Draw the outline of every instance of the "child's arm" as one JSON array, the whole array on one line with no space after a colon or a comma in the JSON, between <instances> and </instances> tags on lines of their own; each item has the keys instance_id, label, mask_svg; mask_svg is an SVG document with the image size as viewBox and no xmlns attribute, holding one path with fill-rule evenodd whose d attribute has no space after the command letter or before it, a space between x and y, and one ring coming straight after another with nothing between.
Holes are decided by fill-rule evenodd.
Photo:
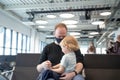
<instances>
[{"instance_id":1,"label":"child's arm","mask_svg":"<svg viewBox=\"0 0 120 80\"><path fill-rule=\"evenodd\" d=\"M60 65L54 66L58 68L53 68L51 70L58 73L63 73L64 71L64 67L63 66L59 64ZM58 67L58 66L59 66L60 67Z\"/></svg>"},{"instance_id":2,"label":"child's arm","mask_svg":"<svg viewBox=\"0 0 120 80\"><path fill-rule=\"evenodd\" d=\"M58 65L52 66L52 69L55 69L60 67L60 64L56 64Z\"/></svg>"}]
</instances>

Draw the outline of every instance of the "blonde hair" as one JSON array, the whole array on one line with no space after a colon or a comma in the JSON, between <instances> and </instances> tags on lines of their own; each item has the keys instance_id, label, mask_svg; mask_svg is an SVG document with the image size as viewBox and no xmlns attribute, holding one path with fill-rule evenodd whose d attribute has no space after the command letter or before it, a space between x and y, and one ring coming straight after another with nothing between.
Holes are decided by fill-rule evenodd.
<instances>
[{"instance_id":1,"label":"blonde hair","mask_svg":"<svg viewBox=\"0 0 120 80\"><path fill-rule=\"evenodd\" d=\"M67 46L68 49L74 51L78 50L79 49L79 45L76 39L72 36L66 36L60 43L61 46Z\"/></svg>"}]
</instances>

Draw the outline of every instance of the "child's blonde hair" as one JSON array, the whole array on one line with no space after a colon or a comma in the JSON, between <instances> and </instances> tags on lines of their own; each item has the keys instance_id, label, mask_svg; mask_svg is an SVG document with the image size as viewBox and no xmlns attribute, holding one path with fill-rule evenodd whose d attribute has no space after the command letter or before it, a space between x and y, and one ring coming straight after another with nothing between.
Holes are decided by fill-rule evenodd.
<instances>
[{"instance_id":1,"label":"child's blonde hair","mask_svg":"<svg viewBox=\"0 0 120 80\"><path fill-rule=\"evenodd\" d=\"M65 46L70 50L75 51L79 49L79 45L77 40L72 36L66 36L60 43L61 46Z\"/></svg>"}]
</instances>

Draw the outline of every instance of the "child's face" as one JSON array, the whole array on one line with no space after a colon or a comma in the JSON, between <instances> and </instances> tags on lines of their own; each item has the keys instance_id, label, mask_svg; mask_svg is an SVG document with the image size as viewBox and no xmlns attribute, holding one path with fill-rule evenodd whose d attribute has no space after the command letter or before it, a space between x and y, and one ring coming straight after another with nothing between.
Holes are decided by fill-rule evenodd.
<instances>
[{"instance_id":1,"label":"child's face","mask_svg":"<svg viewBox=\"0 0 120 80\"><path fill-rule=\"evenodd\" d=\"M62 50L63 53L66 54L68 50L66 46L61 46Z\"/></svg>"}]
</instances>

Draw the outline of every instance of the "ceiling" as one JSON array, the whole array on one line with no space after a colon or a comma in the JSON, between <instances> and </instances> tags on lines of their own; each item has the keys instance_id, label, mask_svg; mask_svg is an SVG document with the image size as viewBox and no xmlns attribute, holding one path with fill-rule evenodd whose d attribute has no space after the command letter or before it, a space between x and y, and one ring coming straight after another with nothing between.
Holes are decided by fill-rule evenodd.
<instances>
[{"instance_id":1,"label":"ceiling","mask_svg":"<svg viewBox=\"0 0 120 80\"><path fill-rule=\"evenodd\" d=\"M87 40L85 39L90 40L96 39L99 41L104 35L102 34L107 34L107 35L113 30L117 29L119 24L120 20L120 0L0 0L0 8L5 11L9 13L9 15L13 15L22 22L22 23L31 27L34 27L38 32L42 32L47 34L49 36L50 34L51 36L54 29L54 26L58 23L62 22L64 20L68 20L68 19L60 18L60 16L59 15L63 13L70 13L76 15L72 18L70 18L70 20L74 20L78 21L77 26L76 28L68 28L69 32L77 32L81 33L80 38L80 39ZM90 23L94 20L100 20L105 21L106 28L99 28L99 26L97 25L93 25ZM39 28L37 27L41 24L36 24L35 21L37 20L40 19L48 21L48 23L44 25L42 23L41 26L45 26L45 28ZM104 11L110 11L112 12L111 15L107 16L100 16L100 13ZM100 33L96 35L92 38L87 37L90 36L90 32L94 32L92 31L96 31ZM52 14L57 16L56 18L52 19L45 17L49 14ZM109 33L104 33L107 32ZM115 27L116 25L117 27Z\"/></svg>"}]
</instances>

